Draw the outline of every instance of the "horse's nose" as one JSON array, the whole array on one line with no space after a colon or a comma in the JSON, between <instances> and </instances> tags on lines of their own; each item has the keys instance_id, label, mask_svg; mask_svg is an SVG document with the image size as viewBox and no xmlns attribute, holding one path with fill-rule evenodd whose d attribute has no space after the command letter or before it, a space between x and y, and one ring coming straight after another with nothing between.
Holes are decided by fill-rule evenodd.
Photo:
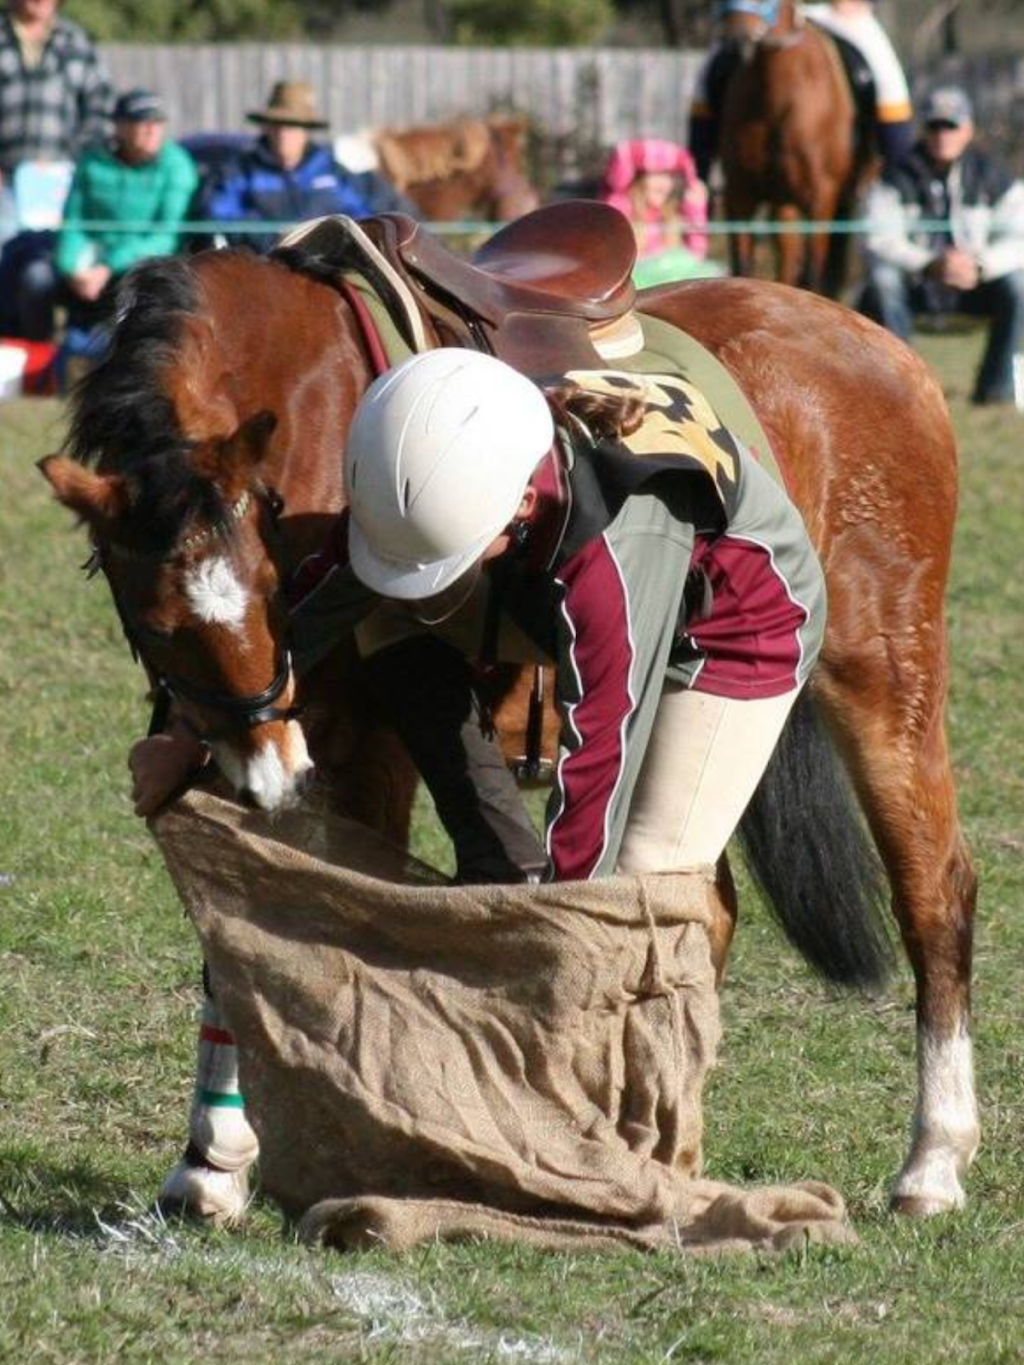
<instances>
[{"instance_id":1,"label":"horse's nose","mask_svg":"<svg viewBox=\"0 0 1024 1365\"><path fill-rule=\"evenodd\" d=\"M250 808L256 808L258 803L252 789L247 787L243 787L238 790L237 796L240 802L244 805Z\"/></svg>"},{"instance_id":2,"label":"horse's nose","mask_svg":"<svg viewBox=\"0 0 1024 1365\"><path fill-rule=\"evenodd\" d=\"M315 769L312 763L310 764L295 775L294 785L296 796L301 797L305 795L313 784L315 776Z\"/></svg>"}]
</instances>

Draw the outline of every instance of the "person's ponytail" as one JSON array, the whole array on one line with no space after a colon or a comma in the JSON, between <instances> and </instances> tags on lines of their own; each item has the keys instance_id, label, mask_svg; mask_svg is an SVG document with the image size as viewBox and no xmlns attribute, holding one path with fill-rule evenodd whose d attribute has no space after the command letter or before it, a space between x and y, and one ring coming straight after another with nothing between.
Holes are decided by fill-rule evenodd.
<instances>
[{"instance_id":1,"label":"person's ponytail","mask_svg":"<svg viewBox=\"0 0 1024 1365\"><path fill-rule=\"evenodd\" d=\"M614 392L599 392L585 388L574 382L569 381L544 388L544 393L557 418L576 417L596 439L606 438L619 439L636 431L644 419L646 407L643 391L639 384L635 387Z\"/></svg>"}]
</instances>

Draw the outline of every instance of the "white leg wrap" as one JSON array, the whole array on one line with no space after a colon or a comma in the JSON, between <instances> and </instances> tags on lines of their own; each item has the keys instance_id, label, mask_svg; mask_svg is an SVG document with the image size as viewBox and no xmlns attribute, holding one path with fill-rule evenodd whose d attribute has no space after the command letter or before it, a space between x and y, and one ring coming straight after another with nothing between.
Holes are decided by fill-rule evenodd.
<instances>
[{"instance_id":1,"label":"white leg wrap","mask_svg":"<svg viewBox=\"0 0 1024 1365\"><path fill-rule=\"evenodd\" d=\"M233 1035L228 1031L213 999L205 997L198 1044L195 1090L190 1114L189 1135L191 1152L174 1167L161 1188L158 1202L165 1210L185 1213L218 1223L233 1223L243 1216L249 1199L249 1170L259 1153L258 1140L247 1119L238 1084L237 1049ZM195 1156L210 1164L196 1164Z\"/></svg>"},{"instance_id":2,"label":"white leg wrap","mask_svg":"<svg viewBox=\"0 0 1024 1365\"><path fill-rule=\"evenodd\" d=\"M239 1171L251 1165L258 1155L258 1140L247 1119L238 1081L237 1049L233 1035L227 1030L214 1000L207 997L204 1002L198 1047L196 1083L190 1118L190 1139L197 1150L212 1164L228 1172Z\"/></svg>"},{"instance_id":3,"label":"white leg wrap","mask_svg":"<svg viewBox=\"0 0 1024 1365\"><path fill-rule=\"evenodd\" d=\"M977 1150L980 1133L974 1088L972 1042L966 1026L950 1038L940 1039L921 1029L918 1036L918 1069L919 1089L910 1153L894 1188L892 1203L898 1211L924 1216L963 1207L967 1199L961 1181Z\"/></svg>"}]
</instances>

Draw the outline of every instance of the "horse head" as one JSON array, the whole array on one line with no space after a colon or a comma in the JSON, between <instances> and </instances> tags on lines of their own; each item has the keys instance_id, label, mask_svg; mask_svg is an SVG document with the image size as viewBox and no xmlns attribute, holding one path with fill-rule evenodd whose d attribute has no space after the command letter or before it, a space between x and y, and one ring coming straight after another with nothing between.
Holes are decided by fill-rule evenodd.
<instances>
[{"instance_id":1,"label":"horse head","mask_svg":"<svg viewBox=\"0 0 1024 1365\"><path fill-rule=\"evenodd\" d=\"M744 60L750 61L762 40L790 35L799 24L793 0L717 0L716 17L721 25L725 42L738 48Z\"/></svg>"},{"instance_id":2,"label":"horse head","mask_svg":"<svg viewBox=\"0 0 1024 1365\"><path fill-rule=\"evenodd\" d=\"M105 574L128 641L147 669L157 702L170 702L209 745L221 769L243 799L270 811L295 803L311 777L312 765L296 715L295 684L287 643L287 614L274 552L279 499L260 482L259 471L277 420L268 412L258 412L226 436L187 444L183 459L153 459L93 469L66 455L50 455L39 464L58 500L86 524L94 547L90 567Z\"/></svg>"}]
</instances>

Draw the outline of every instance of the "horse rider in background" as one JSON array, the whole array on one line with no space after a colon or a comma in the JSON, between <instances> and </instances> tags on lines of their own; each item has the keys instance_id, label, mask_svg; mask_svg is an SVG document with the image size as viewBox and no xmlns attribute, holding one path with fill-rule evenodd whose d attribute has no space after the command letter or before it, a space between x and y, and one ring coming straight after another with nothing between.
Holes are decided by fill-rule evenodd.
<instances>
[{"instance_id":1,"label":"horse rider in background","mask_svg":"<svg viewBox=\"0 0 1024 1365\"><path fill-rule=\"evenodd\" d=\"M246 117L261 128L260 138L248 148L202 194L198 216L219 222L260 222L293 224L330 214L345 214L356 218L384 212L404 212L417 219L418 210L385 179L373 171L353 172L338 162L329 147L313 141L311 133L328 129L328 123L318 112L312 87L306 83L281 81L274 86L265 109L251 111ZM261 252L272 249L280 232L272 230L245 236L246 243Z\"/></svg>"},{"instance_id":2,"label":"horse rider in background","mask_svg":"<svg viewBox=\"0 0 1024 1365\"><path fill-rule=\"evenodd\" d=\"M858 309L908 341L914 315L968 314L989 319L988 341L974 384L972 400L976 405L1014 401L1014 362L1024 335L1024 183L974 145L973 108L966 92L953 86L933 90L922 110L923 136L908 155L869 189L865 212L871 226L866 240L867 280Z\"/></svg>"},{"instance_id":3,"label":"horse rider in background","mask_svg":"<svg viewBox=\"0 0 1024 1365\"><path fill-rule=\"evenodd\" d=\"M835 38L851 84L859 124L868 146L876 149L885 168L904 158L913 143L912 105L906 76L890 40L877 17L874 0L828 0L800 5L800 14ZM701 178L706 181L718 153L719 125L727 84L741 56L734 45L721 40L713 46L698 75L690 115L689 146ZM715 9L719 21L730 13L747 13L761 19L768 28L776 22L780 0L716 0ZM873 107L864 108L866 96Z\"/></svg>"}]
</instances>

